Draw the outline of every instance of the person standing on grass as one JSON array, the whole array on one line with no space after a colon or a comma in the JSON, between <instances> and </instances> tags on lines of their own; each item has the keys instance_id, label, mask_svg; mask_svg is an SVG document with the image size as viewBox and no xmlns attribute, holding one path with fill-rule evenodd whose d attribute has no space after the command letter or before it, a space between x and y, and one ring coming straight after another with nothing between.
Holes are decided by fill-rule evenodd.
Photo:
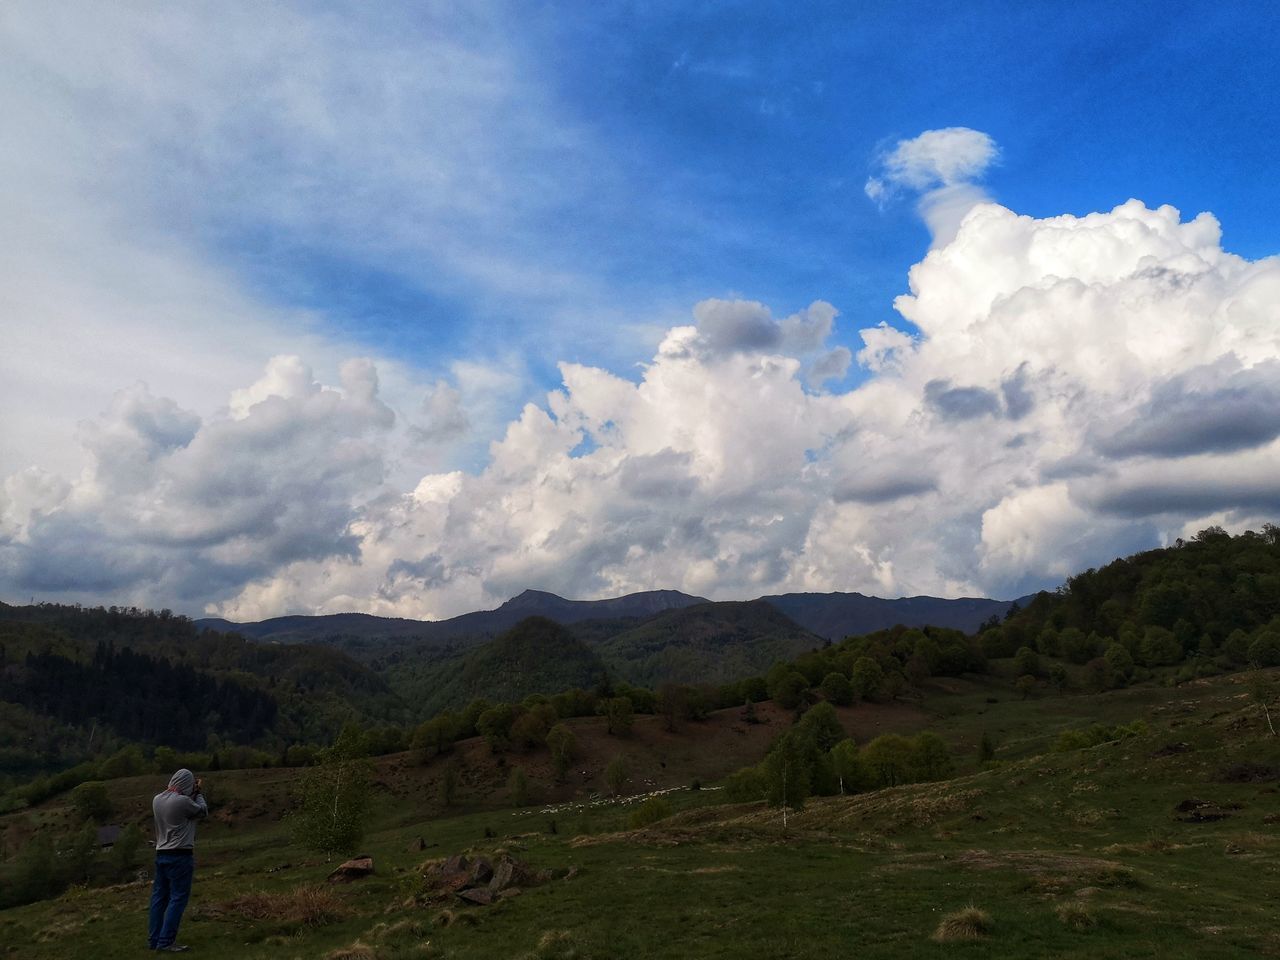
<instances>
[{"instance_id":1,"label":"person standing on grass","mask_svg":"<svg viewBox=\"0 0 1280 960\"><path fill-rule=\"evenodd\" d=\"M202 792L203 782L188 769L181 769L173 774L165 791L155 796L153 803L156 855L154 881L150 904L149 927L149 948L155 951L182 952L190 948L175 942L180 921L190 895L194 866L193 853L197 820L207 816L208 808Z\"/></svg>"}]
</instances>

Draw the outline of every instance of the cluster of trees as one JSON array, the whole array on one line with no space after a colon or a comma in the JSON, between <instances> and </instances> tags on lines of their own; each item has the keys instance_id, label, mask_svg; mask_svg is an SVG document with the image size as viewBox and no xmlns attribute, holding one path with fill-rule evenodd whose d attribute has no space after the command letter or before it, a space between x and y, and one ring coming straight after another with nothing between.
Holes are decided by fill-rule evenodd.
<instances>
[{"instance_id":1,"label":"cluster of trees","mask_svg":"<svg viewBox=\"0 0 1280 960\"><path fill-rule=\"evenodd\" d=\"M637 715L660 715L670 730L685 722L705 719L712 710L743 704L743 685L735 684L722 688L667 683L655 691L605 679L593 692L576 688L552 695L532 694L519 703L493 703L483 698L474 699L460 711L446 711L415 727L409 737L409 746L423 764L452 749L455 742L482 735L493 752L526 751L546 746L564 769L572 758L572 732L563 721L571 718L604 716L608 733L622 738L629 734ZM757 700L767 699L762 680Z\"/></svg>"},{"instance_id":2,"label":"cluster of trees","mask_svg":"<svg viewBox=\"0 0 1280 960\"><path fill-rule=\"evenodd\" d=\"M286 756L292 745L330 742L352 717L384 725L371 729L372 753L406 749L409 712L381 679L341 651L321 646L255 643L237 635L198 630L189 619L163 611L42 604L20 607L0 603L0 743L0 793L33 786L33 802L68 786L62 773L73 770L70 785L98 776L95 767L128 743L140 743L149 757L152 745L203 753L205 759L192 768L216 769L220 760L224 766L304 765L309 760Z\"/></svg>"},{"instance_id":3,"label":"cluster of trees","mask_svg":"<svg viewBox=\"0 0 1280 960\"><path fill-rule=\"evenodd\" d=\"M1066 683L1066 670L1041 658L1052 658L1084 667L1083 682L1088 688L1102 690L1150 678L1155 669L1176 666L1179 680L1252 666L1280 666L1280 527L1268 524L1259 532L1250 531L1234 537L1213 526L1171 547L1145 552L1072 577L1057 593L1041 592L1024 610L1015 610L1001 623L990 621L979 630L980 649L988 657L1014 657L1017 675L1046 680L1059 687Z\"/></svg>"},{"instance_id":4,"label":"cluster of trees","mask_svg":"<svg viewBox=\"0 0 1280 960\"><path fill-rule=\"evenodd\" d=\"M142 830L134 823L126 827L107 851L100 848L95 821L87 818L80 828L56 841L50 832L39 832L24 843L0 886L0 910L56 896L72 884L90 884L118 882L131 877L137 865L143 842Z\"/></svg>"},{"instance_id":5,"label":"cluster of trees","mask_svg":"<svg viewBox=\"0 0 1280 960\"><path fill-rule=\"evenodd\" d=\"M1103 724L1096 724L1087 728L1064 731L1056 739L1052 747L1055 752L1065 752L1097 746L1101 744L1121 741L1136 737L1146 736L1149 732L1148 725L1140 719L1127 724L1111 726Z\"/></svg>"},{"instance_id":6,"label":"cluster of trees","mask_svg":"<svg viewBox=\"0 0 1280 960\"><path fill-rule=\"evenodd\" d=\"M884 734L859 747L845 732L831 703L822 702L809 709L794 726L774 740L763 762L739 771L726 780L726 795L734 802L767 799L771 805L799 809L807 797L855 793L901 784L942 779L953 774L954 765L949 748L939 736L927 731L912 737Z\"/></svg>"},{"instance_id":7,"label":"cluster of trees","mask_svg":"<svg viewBox=\"0 0 1280 960\"><path fill-rule=\"evenodd\" d=\"M895 698L907 687L919 685L932 676L957 676L963 673L986 673L988 662L977 643L957 630L936 627L910 628L899 626L865 635L847 638L841 643L808 652L792 661L775 665L764 678L751 678L738 684L748 701L770 699L790 710L821 699L843 706L884 697Z\"/></svg>"},{"instance_id":8,"label":"cluster of trees","mask_svg":"<svg viewBox=\"0 0 1280 960\"><path fill-rule=\"evenodd\" d=\"M152 743L161 742L188 750L205 745L211 732L237 742L254 742L272 727L279 705L270 694L230 679L219 679L187 665L139 653L130 648L116 650L111 642L99 642L90 662L83 663L53 652L27 654L22 666L0 673L0 698L82 727L101 722L126 739Z\"/></svg>"}]
</instances>

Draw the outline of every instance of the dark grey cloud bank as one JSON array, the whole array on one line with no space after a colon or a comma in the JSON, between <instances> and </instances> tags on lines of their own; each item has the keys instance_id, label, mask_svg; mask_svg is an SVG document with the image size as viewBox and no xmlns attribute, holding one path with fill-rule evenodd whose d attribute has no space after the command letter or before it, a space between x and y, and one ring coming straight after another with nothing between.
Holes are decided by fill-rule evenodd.
<instances>
[{"instance_id":1,"label":"dark grey cloud bank","mask_svg":"<svg viewBox=\"0 0 1280 960\"><path fill-rule=\"evenodd\" d=\"M1140 456L1179 457L1202 453L1225 453L1251 449L1280 437L1280 362L1272 360L1244 370L1233 355L1192 370L1155 385L1148 401L1135 411L1129 423L1114 432L1099 434L1093 444L1103 456L1119 459Z\"/></svg>"}]
</instances>

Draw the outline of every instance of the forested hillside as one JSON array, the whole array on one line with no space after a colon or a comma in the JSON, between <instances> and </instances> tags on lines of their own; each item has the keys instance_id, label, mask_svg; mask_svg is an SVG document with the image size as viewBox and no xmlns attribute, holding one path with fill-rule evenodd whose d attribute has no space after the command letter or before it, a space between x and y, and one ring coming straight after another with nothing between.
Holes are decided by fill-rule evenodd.
<instances>
[{"instance_id":1,"label":"forested hillside","mask_svg":"<svg viewBox=\"0 0 1280 960\"><path fill-rule=\"evenodd\" d=\"M1123 684L1141 670L1183 663L1183 675L1247 665L1269 666L1280 664L1280 528L1267 524L1260 533L1251 531L1234 537L1214 526L1168 548L1145 552L1075 575L1056 593L1042 593L1002 624L988 622L981 634L982 647L988 656L1013 656L1023 649L1088 667L1093 682L1100 686Z\"/></svg>"},{"instance_id":2,"label":"forested hillside","mask_svg":"<svg viewBox=\"0 0 1280 960\"><path fill-rule=\"evenodd\" d=\"M405 723L411 715L379 676L334 648L256 643L234 635L196 630L190 620L170 613L121 608L93 609L46 604L19 607L0 605L0 784L115 753L132 745L203 751L206 763L221 748L249 745L279 754L292 744L327 740L348 721Z\"/></svg>"}]
</instances>

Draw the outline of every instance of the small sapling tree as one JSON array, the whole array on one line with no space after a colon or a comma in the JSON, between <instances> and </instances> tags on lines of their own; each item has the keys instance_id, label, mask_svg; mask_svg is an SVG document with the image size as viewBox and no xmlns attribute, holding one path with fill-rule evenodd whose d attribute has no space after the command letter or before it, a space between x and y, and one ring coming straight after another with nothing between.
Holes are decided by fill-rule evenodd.
<instances>
[{"instance_id":1,"label":"small sapling tree","mask_svg":"<svg viewBox=\"0 0 1280 960\"><path fill-rule=\"evenodd\" d=\"M371 797L371 765L363 753L361 732L355 726L347 726L332 747L321 752L319 764L305 769L300 778L300 793L293 823L294 836L298 842L329 857L353 852L364 836L364 821Z\"/></svg>"}]
</instances>

